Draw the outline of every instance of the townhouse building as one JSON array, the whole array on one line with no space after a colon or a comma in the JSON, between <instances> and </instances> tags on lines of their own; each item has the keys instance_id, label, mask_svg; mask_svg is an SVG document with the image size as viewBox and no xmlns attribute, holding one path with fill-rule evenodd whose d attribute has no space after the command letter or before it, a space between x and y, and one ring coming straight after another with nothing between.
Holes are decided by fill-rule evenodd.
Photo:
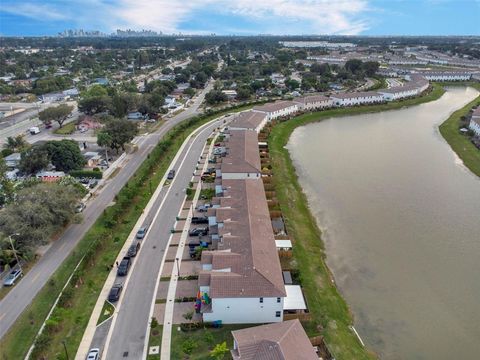
<instances>
[{"instance_id":1,"label":"townhouse building","mask_svg":"<svg viewBox=\"0 0 480 360\"><path fill-rule=\"evenodd\" d=\"M401 86L378 90L377 92L383 96L384 100L391 101L410 97L419 95L429 87L429 81L422 77L416 77L408 83Z\"/></svg>"},{"instance_id":2,"label":"townhouse building","mask_svg":"<svg viewBox=\"0 0 480 360\"><path fill-rule=\"evenodd\" d=\"M296 319L283 322L264 325L233 331L234 347L231 351L232 358L235 360L250 360L261 359L284 360L318 360L319 358L299 320Z\"/></svg>"},{"instance_id":3,"label":"townhouse building","mask_svg":"<svg viewBox=\"0 0 480 360\"><path fill-rule=\"evenodd\" d=\"M292 101L282 100L277 102L262 105L253 107L253 111L262 113L266 114L268 122L269 121L282 117L285 117L294 114L299 111L298 103Z\"/></svg>"},{"instance_id":4,"label":"townhouse building","mask_svg":"<svg viewBox=\"0 0 480 360\"><path fill-rule=\"evenodd\" d=\"M330 95L330 97L333 101L334 106L350 106L366 104L370 104L379 103L384 101L383 95L377 92L368 91L370 92L339 93Z\"/></svg>"},{"instance_id":5,"label":"townhouse building","mask_svg":"<svg viewBox=\"0 0 480 360\"><path fill-rule=\"evenodd\" d=\"M312 110L318 110L332 107L334 104L333 100L323 95L314 95L312 96L307 96L299 98L293 101L299 104L299 110L309 111Z\"/></svg>"},{"instance_id":6,"label":"townhouse building","mask_svg":"<svg viewBox=\"0 0 480 360\"><path fill-rule=\"evenodd\" d=\"M470 80L472 76L472 72L424 72L420 74L425 77L427 80L432 81L465 81Z\"/></svg>"},{"instance_id":7,"label":"townhouse building","mask_svg":"<svg viewBox=\"0 0 480 360\"><path fill-rule=\"evenodd\" d=\"M236 179L261 178L261 164L259 155L258 140L257 133L252 130L230 130L225 144L226 154L223 158L220 166L220 170L217 169L217 177L221 177L223 179Z\"/></svg>"},{"instance_id":8,"label":"townhouse building","mask_svg":"<svg viewBox=\"0 0 480 360\"><path fill-rule=\"evenodd\" d=\"M250 111L245 111L237 115L235 119L228 124L228 129L233 130L252 130L258 133L261 131L267 122L267 115L262 112L257 112L249 110Z\"/></svg>"},{"instance_id":9,"label":"townhouse building","mask_svg":"<svg viewBox=\"0 0 480 360\"><path fill-rule=\"evenodd\" d=\"M480 136L480 107L477 107L473 112L470 121L469 125L469 129L473 131L474 132L476 136Z\"/></svg>"},{"instance_id":10,"label":"townhouse building","mask_svg":"<svg viewBox=\"0 0 480 360\"><path fill-rule=\"evenodd\" d=\"M262 323L281 322L283 318L283 306L286 293L279 260L276 248L265 194L261 178L249 179L222 180L222 193L213 201L214 207L209 210L209 227L212 234L211 250L203 250L201 257L202 270L199 275L198 284L202 298L207 299L200 309L204 321L219 321L230 324L241 323Z\"/></svg>"}]
</instances>

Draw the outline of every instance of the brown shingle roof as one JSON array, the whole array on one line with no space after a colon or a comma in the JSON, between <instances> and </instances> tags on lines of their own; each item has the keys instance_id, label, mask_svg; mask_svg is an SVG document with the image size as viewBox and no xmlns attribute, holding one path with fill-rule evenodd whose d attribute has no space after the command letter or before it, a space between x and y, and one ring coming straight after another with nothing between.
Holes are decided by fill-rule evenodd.
<instances>
[{"instance_id":1,"label":"brown shingle roof","mask_svg":"<svg viewBox=\"0 0 480 360\"><path fill-rule=\"evenodd\" d=\"M257 133L252 130L231 130L229 139L226 145L229 153L222 159L221 170L222 173L260 173L261 169L261 165L258 150L258 140Z\"/></svg>"},{"instance_id":2,"label":"brown shingle roof","mask_svg":"<svg viewBox=\"0 0 480 360\"><path fill-rule=\"evenodd\" d=\"M278 256L262 180L258 179L232 180L223 180L224 197L220 198L220 207L217 211L218 215L217 220L223 220L223 227L219 228L219 234L221 238L217 251L203 251L202 256L202 263L211 263L213 271L230 268L231 272L212 271L210 281L210 297L215 298L244 297L282 297L286 295ZM223 208L229 208L224 213Z\"/></svg>"},{"instance_id":3,"label":"brown shingle roof","mask_svg":"<svg viewBox=\"0 0 480 360\"><path fill-rule=\"evenodd\" d=\"M312 346L308 337L298 319L254 327L231 332L237 345L237 349L232 350L232 356L234 360L318 360L318 357Z\"/></svg>"},{"instance_id":4,"label":"brown shingle roof","mask_svg":"<svg viewBox=\"0 0 480 360\"><path fill-rule=\"evenodd\" d=\"M253 107L253 110L269 113L269 112L273 112L277 111L293 106L297 105L298 104L292 101L277 101L273 103L268 103L266 104Z\"/></svg>"},{"instance_id":5,"label":"brown shingle roof","mask_svg":"<svg viewBox=\"0 0 480 360\"><path fill-rule=\"evenodd\" d=\"M246 111L239 114L237 118L229 124L230 129L231 128L256 129L264 120L267 114L251 111Z\"/></svg>"}]
</instances>

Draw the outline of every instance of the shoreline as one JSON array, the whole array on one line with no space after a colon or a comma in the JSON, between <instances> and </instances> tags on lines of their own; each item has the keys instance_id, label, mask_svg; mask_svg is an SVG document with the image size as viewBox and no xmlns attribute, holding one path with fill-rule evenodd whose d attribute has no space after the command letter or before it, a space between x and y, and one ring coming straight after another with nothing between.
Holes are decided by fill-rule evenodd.
<instances>
[{"instance_id":1,"label":"shoreline","mask_svg":"<svg viewBox=\"0 0 480 360\"><path fill-rule=\"evenodd\" d=\"M353 329L354 321L353 315L348 305L337 287L332 273L327 264L324 243L322 239L322 231L311 211L304 189L300 186L295 168L286 145L293 131L298 127L321 121L328 118L393 110L416 105L436 100L444 94L443 84L433 84L432 90L424 96L401 101L384 104L321 111L300 115L289 120L275 124L272 128L268 137L268 141L273 175L273 182L288 233L294 243L293 257L296 268L298 272L311 315L310 323L306 327L308 335L320 335L324 337L326 344L334 357L344 359L373 359L378 358L376 354L364 346Z\"/></svg>"},{"instance_id":2,"label":"shoreline","mask_svg":"<svg viewBox=\"0 0 480 360\"><path fill-rule=\"evenodd\" d=\"M459 124L461 117L469 113L472 108L480 105L480 93L476 98L461 108L452 113L448 118L438 126L441 135L450 147L452 151L456 154L466 168L476 176L480 177L480 149L478 149L469 141L467 137L459 132ZM443 86L456 86L465 85L473 88L480 92L480 83L474 83L468 82L466 83L449 83Z\"/></svg>"}]
</instances>

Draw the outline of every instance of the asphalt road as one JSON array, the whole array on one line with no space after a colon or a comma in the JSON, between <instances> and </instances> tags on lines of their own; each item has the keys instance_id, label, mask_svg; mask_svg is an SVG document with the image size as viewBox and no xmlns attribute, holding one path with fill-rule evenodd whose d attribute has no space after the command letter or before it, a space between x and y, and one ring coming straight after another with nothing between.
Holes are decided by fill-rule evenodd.
<instances>
[{"instance_id":1,"label":"asphalt road","mask_svg":"<svg viewBox=\"0 0 480 360\"><path fill-rule=\"evenodd\" d=\"M114 197L135 172L147 156L167 131L179 123L198 113L198 109L204 98L206 93L214 87L211 82L199 95L189 108L168 120L155 132L141 137L137 143L139 149L134 153L127 156L128 161L114 177L106 182L104 187L98 195L89 200L83 213L84 221L80 224L73 224L69 226L61 237L53 243L46 253L0 302L0 338L2 338L15 321L47 282L52 275L67 257L102 213L104 208L113 201Z\"/></svg>"},{"instance_id":2,"label":"asphalt road","mask_svg":"<svg viewBox=\"0 0 480 360\"><path fill-rule=\"evenodd\" d=\"M149 212L146 223L150 223L158 209L159 213L154 222L150 224L150 229L142 244L143 249L137 256L121 301L118 305L118 313L116 318L112 323L110 339L107 345L105 359L142 359L144 349L146 330L148 326L151 305L162 260L170 235L170 231L173 227L184 200L185 191L191 178L206 141L213 129L223 123L223 118L206 127L190 140L179 157L175 165L176 175L174 180L170 185L163 188L156 205ZM105 340L96 334L91 347L101 345ZM121 278L116 279L123 282Z\"/></svg>"}]
</instances>

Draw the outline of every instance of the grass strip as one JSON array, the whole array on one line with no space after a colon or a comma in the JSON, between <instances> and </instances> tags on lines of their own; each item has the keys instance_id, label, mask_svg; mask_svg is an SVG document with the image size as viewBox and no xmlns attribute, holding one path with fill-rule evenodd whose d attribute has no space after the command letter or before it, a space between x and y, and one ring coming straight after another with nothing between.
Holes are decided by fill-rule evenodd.
<instances>
[{"instance_id":1,"label":"grass strip","mask_svg":"<svg viewBox=\"0 0 480 360\"><path fill-rule=\"evenodd\" d=\"M293 251L293 255L312 317L310 324L306 324L306 331L311 336L322 335L334 357L338 359L372 359L376 356L364 348L350 328L353 322L353 317L347 305L332 280L331 275L325 261L326 256L321 236L321 231L309 208L307 199L300 185L288 151L285 147L292 132L297 127L332 117L385 111L414 105L438 99L445 92L439 84L434 84L432 90L426 96L386 104L340 109L336 109L301 115L290 120L276 124L269 135L268 141L273 173L273 182L289 235L295 240Z\"/></svg>"},{"instance_id":2,"label":"grass strip","mask_svg":"<svg viewBox=\"0 0 480 360\"><path fill-rule=\"evenodd\" d=\"M475 174L480 177L480 149L477 149L475 145L470 141L468 137L459 131L460 123L461 118L469 113L472 108L480 105L480 96L479 96L462 108L456 111L444 122L439 127L441 134L451 147L453 150L463 162L466 167ZM467 85L471 86L480 91L480 83L470 83Z\"/></svg>"},{"instance_id":3,"label":"grass strip","mask_svg":"<svg viewBox=\"0 0 480 360\"><path fill-rule=\"evenodd\" d=\"M176 153L187 136L198 127L220 115L230 112L246 110L253 105L247 105L212 113L205 116L197 116L183 122L167 132L129 181L120 191L115 198L115 205L107 207L70 255L62 264L17 320L6 335L0 341L0 348L2 359L13 360L24 358L47 314L66 281L81 258L86 254L88 255L72 281L72 286L67 287L64 298L54 312L48 325L37 341L35 350L32 358L62 359L64 352L62 341L64 340L69 354L75 354L94 306L112 265L138 218L152 195L150 188L156 188Z\"/></svg>"},{"instance_id":4,"label":"grass strip","mask_svg":"<svg viewBox=\"0 0 480 360\"><path fill-rule=\"evenodd\" d=\"M59 135L69 135L74 133L76 129L76 126L74 121L73 121L63 125L63 126L54 130L53 133Z\"/></svg>"},{"instance_id":5,"label":"grass strip","mask_svg":"<svg viewBox=\"0 0 480 360\"><path fill-rule=\"evenodd\" d=\"M101 323L110 318L113 314L115 309L113 305L110 302L106 301L105 301L102 309L101 314L97 322L97 325L101 324Z\"/></svg>"}]
</instances>

